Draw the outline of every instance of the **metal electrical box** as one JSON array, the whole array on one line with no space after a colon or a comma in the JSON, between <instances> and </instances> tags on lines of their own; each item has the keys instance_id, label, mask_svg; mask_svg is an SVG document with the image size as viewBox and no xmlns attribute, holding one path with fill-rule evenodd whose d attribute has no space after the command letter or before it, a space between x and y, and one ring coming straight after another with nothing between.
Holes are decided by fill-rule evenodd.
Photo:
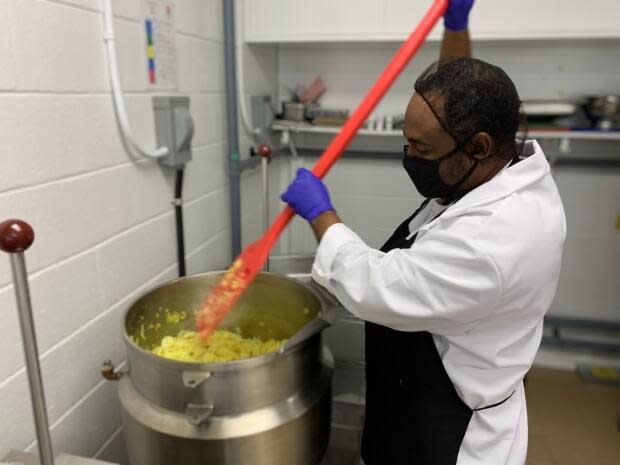
<instances>
[{"instance_id":1,"label":"metal electrical box","mask_svg":"<svg viewBox=\"0 0 620 465\"><path fill-rule=\"evenodd\" d=\"M267 95L262 95L258 96L251 96L251 102L252 124L255 129L265 130L270 127L274 119L274 112L271 105L271 96Z\"/></svg>"},{"instance_id":2,"label":"metal electrical box","mask_svg":"<svg viewBox=\"0 0 620 465\"><path fill-rule=\"evenodd\" d=\"M153 105L155 117L155 122L157 145L167 147L169 151L168 155L159 159L160 163L171 168L182 168L191 158L191 144L194 132L194 124L190 112L189 106L190 104L189 97L153 97Z\"/></svg>"}]
</instances>

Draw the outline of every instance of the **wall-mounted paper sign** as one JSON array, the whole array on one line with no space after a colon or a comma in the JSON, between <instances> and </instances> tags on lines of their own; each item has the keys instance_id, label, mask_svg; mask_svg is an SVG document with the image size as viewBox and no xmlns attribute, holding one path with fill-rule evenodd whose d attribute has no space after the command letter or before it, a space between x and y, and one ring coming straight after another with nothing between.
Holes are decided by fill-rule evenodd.
<instances>
[{"instance_id":1,"label":"wall-mounted paper sign","mask_svg":"<svg viewBox=\"0 0 620 465\"><path fill-rule=\"evenodd\" d=\"M174 2L167 0L143 0L144 26L146 41L146 53L149 87L160 89L177 89L177 70Z\"/></svg>"}]
</instances>

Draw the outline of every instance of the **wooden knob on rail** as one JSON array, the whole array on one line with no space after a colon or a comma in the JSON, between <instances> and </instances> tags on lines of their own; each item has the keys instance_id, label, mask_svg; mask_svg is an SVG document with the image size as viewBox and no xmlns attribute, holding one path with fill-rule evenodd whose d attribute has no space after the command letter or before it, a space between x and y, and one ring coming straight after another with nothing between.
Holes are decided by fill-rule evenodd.
<instances>
[{"instance_id":1,"label":"wooden knob on rail","mask_svg":"<svg viewBox=\"0 0 620 465\"><path fill-rule=\"evenodd\" d=\"M34 240L34 232L31 226L27 223L21 220L15 219L10 219L0 223L0 250L9 253L17 253L26 251L32 244Z\"/></svg>"},{"instance_id":2,"label":"wooden knob on rail","mask_svg":"<svg viewBox=\"0 0 620 465\"><path fill-rule=\"evenodd\" d=\"M257 152L259 156L268 158L272 155L272 150L270 146L266 144L261 144L258 148Z\"/></svg>"}]
</instances>

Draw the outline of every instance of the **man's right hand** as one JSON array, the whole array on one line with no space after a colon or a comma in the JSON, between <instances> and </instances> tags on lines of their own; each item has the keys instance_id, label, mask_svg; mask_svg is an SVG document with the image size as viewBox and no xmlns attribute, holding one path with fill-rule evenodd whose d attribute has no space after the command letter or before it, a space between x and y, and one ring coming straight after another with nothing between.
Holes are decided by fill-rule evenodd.
<instances>
[{"instance_id":1,"label":"man's right hand","mask_svg":"<svg viewBox=\"0 0 620 465\"><path fill-rule=\"evenodd\" d=\"M461 31L467 29L469 16L471 10L474 2L474 0L450 0L448 8L444 16L444 25L446 29L453 31Z\"/></svg>"},{"instance_id":2,"label":"man's right hand","mask_svg":"<svg viewBox=\"0 0 620 465\"><path fill-rule=\"evenodd\" d=\"M334 211L327 189L323 182L310 171L304 168L299 168L295 179L289 186L286 191L282 194L281 199L288 204L299 215L310 222L320 215L328 211Z\"/></svg>"}]
</instances>

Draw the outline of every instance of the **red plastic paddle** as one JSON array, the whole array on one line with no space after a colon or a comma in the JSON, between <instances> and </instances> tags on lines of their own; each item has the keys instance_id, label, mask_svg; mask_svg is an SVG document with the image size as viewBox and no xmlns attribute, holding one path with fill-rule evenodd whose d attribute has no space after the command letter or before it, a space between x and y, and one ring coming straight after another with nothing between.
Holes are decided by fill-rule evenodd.
<instances>
[{"instance_id":1,"label":"red plastic paddle","mask_svg":"<svg viewBox=\"0 0 620 465\"><path fill-rule=\"evenodd\" d=\"M274 244L295 213L290 207L286 207L262 237L247 247L236 260L219 283L214 287L197 316L197 330L204 342L223 319L263 267ZM421 22L396 53L377 81L355 111L347 121L339 133L332 141L318 161L312 171L318 178L323 178L343 152L358 130L419 48L436 23L444 14L448 6L448 0L436 0Z\"/></svg>"}]
</instances>

